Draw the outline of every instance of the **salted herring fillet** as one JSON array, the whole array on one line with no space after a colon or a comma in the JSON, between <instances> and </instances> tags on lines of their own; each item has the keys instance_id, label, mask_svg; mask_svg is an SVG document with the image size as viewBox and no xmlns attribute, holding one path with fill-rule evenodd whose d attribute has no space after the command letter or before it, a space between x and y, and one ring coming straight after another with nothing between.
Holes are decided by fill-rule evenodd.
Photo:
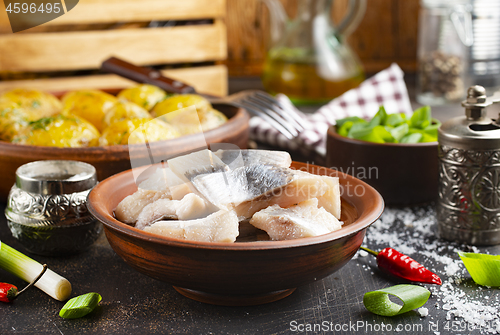
<instances>
[{"instance_id":1,"label":"salted herring fillet","mask_svg":"<svg viewBox=\"0 0 500 335\"><path fill-rule=\"evenodd\" d=\"M167 177L167 172L168 168L159 167L146 179L139 183L138 187L139 189L159 191L163 191L168 190Z\"/></svg>"},{"instance_id":2,"label":"salted herring fillet","mask_svg":"<svg viewBox=\"0 0 500 335\"><path fill-rule=\"evenodd\" d=\"M162 191L158 191L143 189L139 188L136 192L124 198L117 206L114 212L117 219L125 223L129 224L133 224L136 222L139 215L145 206L159 199L170 199L171 196L169 190Z\"/></svg>"},{"instance_id":3,"label":"salted herring fillet","mask_svg":"<svg viewBox=\"0 0 500 335\"><path fill-rule=\"evenodd\" d=\"M215 151L215 155L221 159L232 170L233 170L239 167L259 164L262 165L271 165L283 167L290 167L292 160L290 154L284 151L258 150L221 150Z\"/></svg>"},{"instance_id":4,"label":"salted herring fillet","mask_svg":"<svg viewBox=\"0 0 500 335\"><path fill-rule=\"evenodd\" d=\"M136 222L135 227L139 229L143 229L157 221L166 219L183 220L187 220L203 218L217 210L213 205L209 204L199 196L193 193L189 193L184 198L180 200L160 199L145 206L139 215Z\"/></svg>"},{"instance_id":5,"label":"salted herring fillet","mask_svg":"<svg viewBox=\"0 0 500 335\"><path fill-rule=\"evenodd\" d=\"M180 200L184 198L188 193L192 193L192 187L190 187L190 183L186 183L174 173L168 166L165 170L165 175L167 186L171 194L171 198L174 200Z\"/></svg>"},{"instance_id":6,"label":"salted herring fillet","mask_svg":"<svg viewBox=\"0 0 500 335\"><path fill-rule=\"evenodd\" d=\"M208 242L234 242L238 234L238 217L234 211L227 211L221 210L203 218L194 220L182 221L158 221L149 226L145 227L144 231L150 232L156 234L170 237L195 241Z\"/></svg>"},{"instance_id":7,"label":"salted herring fillet","mask_svg":"<svg viewBox=\"0 0 500 335\"><path fill-rule=\"evenodd\" d=\"M148 226L157 221L164 219L177 219L176 210L180 201L176 200L166 199L159 199L145 206L138 216L135 225L135 227L139 229L143 229Z\"/></svg>"},{"instance_id":8,"label":"salted herring fillet","mask_svg":"<svg viewBox=\"0 0 500 335\"><path fill-rule=\"evenodd\" d=\"M327 185L319 176L287 168L268 165L249 165L227 172L217 172L198 176L193 179L192 183L204 198L219 208L226 210L234 209L240 219L250 218L256 212L271 205L277 204L284 207L292 205L308 199L323 195L327 189Z\"/></svg>"},{"instance_id":9,"label":"salted herring fillet","mask_svg":"<svg viewBox=\"0 0 500 335\"><path fill-rule=\"evenodd\" d=\"M277 205L270 206L254 214L249 223L254 226L267 232L272 240L287 240L322 235L337 230L341 228L341 223L331 214L323 208L318 208L318 199L309 199L298 204L287 208L282 208Z\"/></svg>"},{"instance_id":10,"label":"salted herring fillet","mask_svg":"<svg viewBox=\"0 0 500 335\"><path fill-rule=\"evenodd\" d=\"M328 187L325 193L317 198L319 207L325 208L328 212L335 216L339 221L341 217L341 201L340 192L339 177L321 176L322 180L326 183Z\"/></svg>"},{"instance_id":11,"label":"salted herring fillet","mask_svg":"<svg viewBox=\"0 0 500 335\"><path fill-rule=\"evenodd\" d=\"M181 156L168 160L167 161L168 166L174 174L184 182L189 183L194 178L199 175L222 171L229 171L228 166L218 157L214 153L207 149L205 149L193 153Z\"/></svg>"}]
</instances>

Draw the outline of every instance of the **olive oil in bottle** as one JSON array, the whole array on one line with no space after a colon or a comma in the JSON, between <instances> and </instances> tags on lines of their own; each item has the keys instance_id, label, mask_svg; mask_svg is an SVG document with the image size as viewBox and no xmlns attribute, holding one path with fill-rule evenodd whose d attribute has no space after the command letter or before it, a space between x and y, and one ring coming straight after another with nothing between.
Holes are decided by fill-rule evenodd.
<instances>
[{"instance_id":1,"label":"olive oil in bottle","mask_svg":"<svg viewBox=\"0 0 500 335\"><path fill-rule=\"evenodd\" d=\"M326 78L320 74L319 65L313 62L302 62L280 58L274 58L268 57L265 64L262 78L264 87L270 94L282 93L286 95L296 104L316 104L325 103L341 95L345 92L358 86L364 79L364 71L360 68L351 72L351 76L346 77L338 80Z\"/></svg>"}]
</instances>

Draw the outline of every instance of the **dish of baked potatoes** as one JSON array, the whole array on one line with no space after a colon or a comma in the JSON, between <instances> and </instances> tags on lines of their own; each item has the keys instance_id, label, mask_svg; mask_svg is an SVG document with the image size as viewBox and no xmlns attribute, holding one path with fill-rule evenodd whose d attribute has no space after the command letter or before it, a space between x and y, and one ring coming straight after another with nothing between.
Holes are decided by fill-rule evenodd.
<instances>
[{"instance_id":1,"label":"dish of baked potatoes","mask_svg":"<svg viewBox=\"0 0 500 335\"><path fill-rule=\"evenodd\" d=\"M60 99L50 93L28 89L13 89L0 95L0 141L29 145L78 148L85 147L136 144L171 139L215 128L227 122L227 116L213 108L210 102L202 96L194 94L170 94L155 86L146 84L141 84L136 86L122 90L115 96L100 90L83 90L66 92Z\"/></svg>"}]
</instances>

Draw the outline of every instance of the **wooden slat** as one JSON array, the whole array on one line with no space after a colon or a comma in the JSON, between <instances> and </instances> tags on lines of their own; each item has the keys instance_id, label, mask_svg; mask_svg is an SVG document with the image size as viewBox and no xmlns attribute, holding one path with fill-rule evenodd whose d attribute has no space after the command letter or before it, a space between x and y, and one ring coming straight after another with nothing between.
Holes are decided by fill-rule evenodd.
<instances>
[{"instance_id":1,"label":"wooden slat","mask_svg":"<svg viewBox=\"0 0 500 335\"><path fill-rule=\"evenodd\" d=\"M171 20L188 20L218 18L223 18L226 14L226 0L143 0L139 1L135 0L80 0L76 6L70 11L60 17L41 26L82 24L106 23L136 21ZM0 33L10 33L12 32L3 1L0 1ZM32 29L25 31L29 33ZM35 30L40 30L39 27Z\"/></svg>"},{"instance_id":2,"label":"wooden slat","mask_svg":"<svg viewBox=\"0 0 500 335\"><path fill-rule=\"evenodd\" d=\"M70 11L64 15L48 23L54 25L61 24L102 23L114 22L135 21L168 20L183 20L213 18L220 18L225 16L226 8L226 0L143 0L139 1L135 0L80 0L76 6Z\"/></svg>"},{"instance_id":3,"label":"wooden slat","mask_svg":"<svg viewBox=\"0 0 500 335\"><path fill-rule=\"evenodd\" d=\"M202 25L159 28L128 29L120 30L76 32L29 34L6 34L0 36L0 70L19 71L51 71L89 69L99 68L102 61L112 55L126 59L139 65L151 64L196 62L222 60L226 58L227 49L225 24L217 19L213 25Z\"/></svg>"},{"instance_id":4,"label":"wooden slat","mask_svg":"<svg viewBox=\"0 0 500 335\"><path fill-rule=\"evenodd\" d=\"M37 89L47 91L55 92L84 89L126 88L137 84L134 82L115 75L110 74L108 75L99 75L75 77L28 80L4 81L0 83L0 92L19 87ZM187 68L163 70L163 74L192 85L198 92L219 96L223 96L227 94L227 68L223 65L210 66Z\"/></svg>"}]
</instances>

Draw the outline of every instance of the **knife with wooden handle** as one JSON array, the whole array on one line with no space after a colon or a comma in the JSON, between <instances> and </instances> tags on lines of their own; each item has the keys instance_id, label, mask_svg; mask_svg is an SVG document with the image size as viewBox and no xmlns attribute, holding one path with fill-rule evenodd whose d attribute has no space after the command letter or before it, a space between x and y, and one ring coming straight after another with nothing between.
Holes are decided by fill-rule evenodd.
<instances>
[{"instance_id":1,"label":"knife with wooden handle","mask_svg":"<svg viewBox=\"0 0 500 335\"><path fill-rule=\"evenodd\" d=\"M101 65L101 70L107 72L116 74L128 79L141 83L154 85L168 92L173 93L185 94L188 93L195 93L195 89L193 87L179 81L163 76L160 71L153 69L153 68L137 66L121 59L115 57L111 57L103 62Z\"/></svg>"}]
</instances>

